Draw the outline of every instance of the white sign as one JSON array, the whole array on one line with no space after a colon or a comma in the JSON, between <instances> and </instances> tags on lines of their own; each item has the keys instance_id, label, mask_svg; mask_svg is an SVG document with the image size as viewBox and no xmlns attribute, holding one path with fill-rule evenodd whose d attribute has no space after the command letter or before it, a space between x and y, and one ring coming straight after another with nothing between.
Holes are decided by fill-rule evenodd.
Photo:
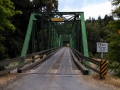
<instances>
[{"instance_id":1,"label":"white sign","mask_svg":"<svg viewBox=\"0 0 120 90\"><path fill-rule=\"evenodd\" d=\"M108 43L97 42L97 52L106 52L104 53L108 52Z\"/></svg>"}]
</instances>

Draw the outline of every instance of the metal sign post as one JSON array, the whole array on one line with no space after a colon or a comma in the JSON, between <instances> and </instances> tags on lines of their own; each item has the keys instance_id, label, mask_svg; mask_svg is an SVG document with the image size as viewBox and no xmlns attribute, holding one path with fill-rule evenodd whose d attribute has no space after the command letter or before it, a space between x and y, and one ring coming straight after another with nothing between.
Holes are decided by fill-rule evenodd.
<instances>
[{"instance_id":1,"label":"metal sign post","mask_svg":"<svg viewBox=\"0 0 120 90\"><path fill-rule=\"evenodd\" d=\"M98 42L97 43L97 52L100 53L101 53L101 57L100 70L100 79L106 78L105 77L107 73L107 63L104 59L103 61L103 57L104 53L107 53L108 51L108 43Z\"/></svg>"}]
</instances>

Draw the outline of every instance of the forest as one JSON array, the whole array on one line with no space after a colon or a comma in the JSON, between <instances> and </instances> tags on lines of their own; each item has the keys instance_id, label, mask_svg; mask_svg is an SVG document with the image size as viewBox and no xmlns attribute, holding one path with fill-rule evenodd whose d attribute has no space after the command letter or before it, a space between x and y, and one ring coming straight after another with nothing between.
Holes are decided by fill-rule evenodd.
<instances>
[{"instance_id":1,"label":"forest","mask_svg":"<svg viewBox=\"0 0 120 90\"><path fill-rule=\"evenodd\" d=\"M5 59L8 58L13 58L19 56L20 56L21 51L25 36L31 12L54 12L59 11L58 8L58 0L31 0L33 1L27 0L1 0L0 3L0 61ZM108 66L110 70L114 72L114 76L115 75L120 77L120 60L119 62L120 54L120 12L120 5L119 7L120 1L118 0L111 0L111 3L114 8L111 13L113 14L109 15L105 15L104 18L101 18L101 16L98 16L98 19L93 18L95 17L90 17L85 21L86 25L87 36L89 51L90 57L95 57L99 58L98 53L96 53L96 42L100 41L105 42L107 42L109 45L109 51L106 55L105 53L105 59L108 60Z\"/></svg>"}]
</instances>

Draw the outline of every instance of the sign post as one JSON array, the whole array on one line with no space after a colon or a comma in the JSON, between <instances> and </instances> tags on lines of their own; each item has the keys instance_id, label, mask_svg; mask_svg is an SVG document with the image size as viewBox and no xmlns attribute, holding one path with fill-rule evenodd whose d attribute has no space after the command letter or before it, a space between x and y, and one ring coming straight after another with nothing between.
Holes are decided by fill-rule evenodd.
<instances>
[{"instance_id":1,"label":"sign post","mask_svg":"<svg viewBox=\"0 0 120 90\"><path fill-rule=\"evenodd\" d=\"M108 43L98 42L97 43L97 52L100 53L101 53L101 57L100 70L100 79L105 78L105 77L107 73L107 63L104 59L103 61L103 57L104 53L107 53L108 51Z\"/></svg>"}]
</instances>

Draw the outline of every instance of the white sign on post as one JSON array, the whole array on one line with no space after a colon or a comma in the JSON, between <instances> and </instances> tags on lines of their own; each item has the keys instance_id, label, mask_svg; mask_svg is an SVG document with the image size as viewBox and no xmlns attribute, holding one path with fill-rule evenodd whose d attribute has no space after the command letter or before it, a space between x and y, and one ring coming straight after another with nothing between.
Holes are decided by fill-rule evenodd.
<instances>
[{"instance_id":1,"label":"white sign on post","mask_svg":"<svg viewBox=\"0 0 120 90\"><path fill-rule=\"evenodd\" d=\"M97 42L97 52L106 53L108 52L108 43Z\"/></svg>"}]
</instances>

